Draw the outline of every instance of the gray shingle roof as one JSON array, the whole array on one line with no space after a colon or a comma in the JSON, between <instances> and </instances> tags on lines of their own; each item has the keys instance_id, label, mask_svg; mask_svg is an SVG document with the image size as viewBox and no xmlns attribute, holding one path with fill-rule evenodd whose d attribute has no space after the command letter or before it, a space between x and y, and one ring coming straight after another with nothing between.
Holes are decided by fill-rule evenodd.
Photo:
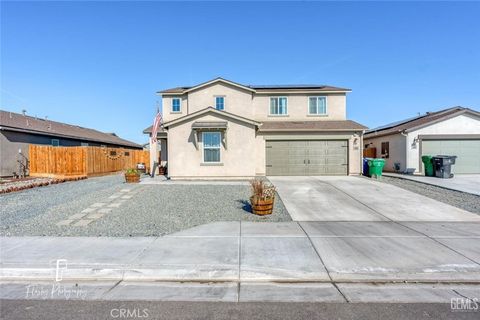
<instances>
[{"instance_id":1,"label":"gray shingle roof","mask_svg":"<svg viewBox=\"0 0 480 320\"><path fill-rule=\"evenodd\" d=\"M295 130L302 131L354 131L363 130L368 128L358 123L350 120L325 120L321 121L269 121L263 122L259 130L260 132L265 131L297 131Z\"/></svg>"},{"instance_id":2,"label":"gray shingle roof","mask_svg":"<svg viewBox=\"0 0 480 320\"><path fill-rule=\"evenodd\" d=\"M301 89L305 90L326 91L351 91L351 89L336 87L328 85L314 84L296 84L262 85L247 85L239 84L239 85L256 90L260 92L270 90L297 90ZM159 91L159 93L170 93L168 94L176 93L181 94L186 91L196 86L180 86L176 87ZM226 79L220 78L216 78L219 80L224 80Z\"/></svg>"},{"instance_id":3,"label":"gray shingle roof","mask_svg":"<svg viewBox=\"0 0 480 320\"><path fill-rule=\"evenodd\" d=\"M0 129L26 132L36 134L40 134L67 138L79 140L95 142L135 148L142 148L142 146L133 142L121 138L112 133L106 133L91 129L69 124L48 120L38 118L11 112L0 110Z\"/></svg>"},{"instance_id":4,"label":"gray shingle roof","mask_svg":"<svg viewBox=\"0 0 480 320\"><path fill-rule=\"evenodd\" d=\"M373 129L368 130L365 134L365 138L371 137L380 136L399 133L400 132L407 131L411 129L424 126L452 117L465 113L476 114L474 115L480 116L480 113L474 110L459 106L445 109L435 112L430 112L426 114L381 126Z\"/></svg>"}]
</instances>

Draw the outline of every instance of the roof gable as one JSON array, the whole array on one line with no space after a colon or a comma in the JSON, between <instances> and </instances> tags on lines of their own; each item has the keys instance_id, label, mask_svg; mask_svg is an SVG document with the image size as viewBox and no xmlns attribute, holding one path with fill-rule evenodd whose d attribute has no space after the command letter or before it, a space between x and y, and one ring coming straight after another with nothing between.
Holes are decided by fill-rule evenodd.
<instances>
[{"instance_id":1,"label":"roof gable","mask_svg":"<svg viewBox=\"0 0 480 320\"><path fill-rule=\"evenodd\" d=\"M401 132L408 132L416 130L433 124L442 121L465 114L472 115L480 118L480 113L474 110L467 108L458 106L434 112L431 112L423 115L401 121L395 122L388 125L383 126L368 130L365 135L366 137L381 136L393 134L397 134Z\"/></svg>"},{"instance_id":2,"label":"roof gable","mask_svg":"<svg viewBox=\"0 0 480 320\"><path fill-rule=\"evenodd\" d=\"M229 118L242 122L258 126L262 123L243 117L239 116L235 114L224 111L219 111L212 107L208 107L203 109L168 122L164 123L164 127L166 128L173 125L186 121L199 116L204 115L211 113L217 115Z\"/></svg>"},{"instance_id":3,"label":"roof gable","mask_svg":"<svg viewBox=\"0 0 480 320\"><path fill-rule=\"evenodd\" d=\"M216 83L222 83L230 85L250 92L255 92L256 90L248 86L243 85L229 80L219 77L209 81L201 83L197 85L190 87L179 87L165 90L160 92L160 93L167 94L177 94L181 93L182 94L197 90L207 86L209 86Z\"/></svg>"}]
</instances>

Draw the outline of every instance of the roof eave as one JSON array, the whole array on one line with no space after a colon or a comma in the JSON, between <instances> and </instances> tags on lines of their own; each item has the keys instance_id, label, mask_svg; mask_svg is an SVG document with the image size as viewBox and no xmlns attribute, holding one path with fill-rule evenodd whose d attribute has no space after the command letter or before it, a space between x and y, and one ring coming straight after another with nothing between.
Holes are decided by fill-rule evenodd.
<instances>
[{"instance_id":1,"label":"roof eave","mask_svg":"<svg viewBox=\"0 0 480 320\"><path fill-rule=\"evenodd\" d=\"M138 148L142 148L142 146L134 143L129 144L118 142L111 142L97 139L93 138L89 138L76 136L62 134L54 132L47 132L20 128L5 126L0 126L0 131L10 131L26 133L41 135L47 136L60 137L84 141L89 141L102 143L115 145L133 147Z\"/></svg>"},{"instance_id":2,"label":"roof eave","mask_svg":"<svg viewBox=\"0 0 480 320\"><path fill-rule=\"evenodd\" d=\"M183 91L179 92L166 92L158 91L157 90L156 95L162 96L163 95L182 95L186 92Z\"/></svg>"},{"instance_id":3,"label":"roof eave","mask_svg":"<svg viewBox=\"0 0 480 320\"><path fill-rule=\"evenodd\" d=\"M311 89L307 90L303 89L288 89L270 90L272 89L264 90L260 90L260 89L255 93L260 94L269 94L290 93L310 93L327 94L344 93L348 93L352 91L350 90L327 90L329 91L318 89Z\"/></svg>"},{"instance_id":4,"label":"roof eave","mask_svg":"<svg viewBox=\"0 0 480 320\"><path fill-rule=\"evenodd\" d=\"M403 130L396 130L398 131L389 132L381 133L383 132L376 133L378 132L373 132L365 133L364 136L365 139L372 138L382 137L387 136L399 134L400 134L405 131Z\"/></svg>"},{"instance_id":5,"label":"roof eave","mask_svg":"<svg viewBox=\"0 0 480 320\"><path fill-rule=\"evenodd\" d=\"M364 131L364 129L357 128L333 129L310 129L300 128L294 129L296 128L286 129L261 129L261 127L260 126L259 132L308 132L343 132Z\"/></svg>"},{"instance_id":6,"label":"roof eave","mask_svg":"<svg viewBox=\"0 0 480 320\"><path fill-rule=\"evenodd\" d=\"M420 125L405 129L404 132L409 133L440 122L453 118L466 113L471 114L475 116L480 117L480 113L470 109L463 109L448 115L439 118Z\"/></svg>"}]
</instances>

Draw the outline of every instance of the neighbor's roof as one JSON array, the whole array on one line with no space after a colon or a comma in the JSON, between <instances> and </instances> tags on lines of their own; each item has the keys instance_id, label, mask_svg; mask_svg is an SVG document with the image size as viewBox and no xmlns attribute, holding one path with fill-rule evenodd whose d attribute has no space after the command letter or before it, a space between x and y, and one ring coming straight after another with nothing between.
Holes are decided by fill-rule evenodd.
<instances>
[{"instance_id":1,"label":"neighbor's roof","mask_svg":"<svg viewBox=\"0 0 480 320\"><path fill-rule=\"evenodd\" d=\"M438 122L466 113L475 115L480 117L480 113L474 110L459 106L446 109L435 112L427 112L426 114L381 126L370 130L366 131L365 136L366 138L371 137L382 136L404 132L414 131L415 130L432 124Z\"/></svg>"},{"instance_id":2,"label":"neighbor's roof","mask_svg":"<svg viewBox=\"0 0 480 320\"><path fill-rule=\"evenodd\" d=\"M117 136L113 133L105 133L96 130L54 121L34 117L6 111L0 110L0 130L5 130L30 133L35 134L67 138L79 140L95 142L137 148L142 148L141 145L123 139Z\"/></svg>"},{"instance_id":3,"label":"neighbor's roof","mask_svg":"<svg viewBox=\"0 0 480 320\"><path fill-rule=\"evenodd\" d=\"M347 92L351 91L351 89L336 87L327 85L315 84L301 84L279 85L245 85L241 84L228 80L219 77L209 81L193 86L184 86L167 89L157 92L160 94L183 94L196 89L212 84L216 82L222 82L245 89L251 91L261 93L274 91L283 92L303 90L303 91L336 92Z\"/></svg>"},{"instance_id":4,"label":"neighbor's roof","mask_svg":"<svg viewBox=\"0 0 480 320\"><path fill-rule=\"evenodd\" d=\"M363 130L368 128L358 123L350 120L325 120L323 121L271 121L263 122L259 130L260 132L273 131L352 131Z\"/></svg>"}]
</instances>

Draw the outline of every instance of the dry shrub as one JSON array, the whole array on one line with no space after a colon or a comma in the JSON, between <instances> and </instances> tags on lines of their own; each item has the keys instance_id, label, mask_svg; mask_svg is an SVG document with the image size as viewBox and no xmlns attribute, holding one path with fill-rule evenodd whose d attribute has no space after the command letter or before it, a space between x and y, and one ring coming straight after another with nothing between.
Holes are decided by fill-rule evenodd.
<instances>
[{"instance_id":1,"label":"dry shrub","mask_svg":"<svg viewBox=\"0 0 480 320\"><path fill-rule=\"evenodd\" d=\"M263 199L268 198L273 198L275 194L275 188L272 184L267 184L264 180L257 178L250 180L250 183L252 191L252 195L259 198Z\"/></svg>"}]
</instances>

